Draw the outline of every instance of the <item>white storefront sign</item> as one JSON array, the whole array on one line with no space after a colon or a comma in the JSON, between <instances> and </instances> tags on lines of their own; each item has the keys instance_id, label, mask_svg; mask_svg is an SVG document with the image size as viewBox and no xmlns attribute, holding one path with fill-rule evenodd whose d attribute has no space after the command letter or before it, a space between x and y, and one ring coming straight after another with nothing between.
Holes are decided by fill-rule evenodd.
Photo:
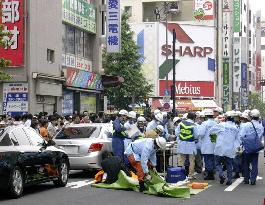
<instances>
[{"instance_id":1,"label":"white storefront sign","mask_svg":"<svg viewBox=\"0 0 265 205\"><path fill-rule=\"evenodd\" d=\"M3 86L3 114L11 115L13 116L26 114L28 111L28 84L26 83L4 83Z\"/></svg>"},{"instance_id":2,"label":"white storefront sign","mask_svg":"<svg viewBox=\"0 0 265 205\"><path fill-rule=\"evenodd\" d=\"M107 0L107 9L106 16L107 20L106 35L107 53L119 53L121 49L121 31L120 24L121 26L120 19L120 0Z\"/></svg>"},{"instance_id":3,"label":"white storefront sign","mask_svg":"<svg viewBox=\"0 0 265 205\"><path fill-rule=\"evenodd\" d=\"M241 42L240 37L234 37L233 44L233 81L234 83L233 88L233 92L239 92L239 90L241 83Z\"/></svg>"},{"instance_id":4,"label":"white storefront sign","mask_svg":"<svg viewBox=\"0 0 265 205\"><path fill-rule=\"evenodd\" d=\"M92 62L84 58L78 57L74 56L76 55L66 54L62 54L62 65L68 67L72 68L76 68L78 69L92 72Z\"/></svg>"}]
</instances>

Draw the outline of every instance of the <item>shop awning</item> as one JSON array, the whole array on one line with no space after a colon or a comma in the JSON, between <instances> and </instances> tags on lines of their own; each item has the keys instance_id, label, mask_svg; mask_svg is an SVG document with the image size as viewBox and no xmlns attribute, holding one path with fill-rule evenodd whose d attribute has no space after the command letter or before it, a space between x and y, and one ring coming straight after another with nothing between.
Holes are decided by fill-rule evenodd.
<instances>
[{"instance_id":1,"label":"shop awning","mask_svg":"<svg viewBox=\"0 0 265 205\"><path fill-rule=\"evenodd\" d=\"M102 75L102 83L104 87L114 87L119 85L123 83L124 82L124 78L120 76L104 75Z\"/></svg>"},{"instance_id":2,"label":"shop awning","mask_svg":"<svg viewBox=\"0 0 265 205\"><path fill-rule=\"evenodd\" d=\"M176 109L179 110L191 110L189 111L196 110L200 110L214 108L218 107L218 106L214 100L176 100ZM165 102L161 99L153 99L152 102L152 109L162 108L163 109ZM174 108L173 107L173 102L171 99L170 102L168 102L170 105L170 109Z\"/></svg>"}]
</instances>

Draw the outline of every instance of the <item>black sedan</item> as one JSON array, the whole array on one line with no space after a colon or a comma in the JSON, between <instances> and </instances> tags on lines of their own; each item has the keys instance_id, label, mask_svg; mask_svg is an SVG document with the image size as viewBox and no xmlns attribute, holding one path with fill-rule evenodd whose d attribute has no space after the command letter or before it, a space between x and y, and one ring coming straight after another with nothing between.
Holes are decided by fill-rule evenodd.
<instances>
[{"instance_id":1,"label":"black sedan","mask_svg":"<svg viewBox=\"0 0 265 205\"><path fill-rule=\"evenodd\" d=\"M68 181L69 171L69 162L67 154L62 150L47 143L34 129L21 126L13 126L0 130L0 191L6 191L13 198L17 198L22 195L24 187L30 185L53 181L56 186L62 187L66 185Z\"/></svg>"}]
</instances>

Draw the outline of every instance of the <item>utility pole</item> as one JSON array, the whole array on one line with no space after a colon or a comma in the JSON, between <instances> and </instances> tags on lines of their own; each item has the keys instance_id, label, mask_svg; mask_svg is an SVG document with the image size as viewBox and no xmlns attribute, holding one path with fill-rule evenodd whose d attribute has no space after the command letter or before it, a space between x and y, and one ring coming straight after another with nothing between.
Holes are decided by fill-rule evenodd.
<instances>
[{"instance_id":1,"label":"utility pole","mask_svg":"<svg viewBox=\"0 0 265 205\"><path fill-rule=\"evenodd\" d=\"M175 118L176 114L176 100L175 96L176 92L176 81L175 77L176 73L175 68L176 70L176 62L175 64L176 58L175 60L176 56L176 53L175 55L176 51L175 45L176 43L176 32L174 28L173 30L173 55L172 53L173 57L173 90L172 88L173 94L172 93L173 99L173 115Z\"/></svg>"}]
</instances>

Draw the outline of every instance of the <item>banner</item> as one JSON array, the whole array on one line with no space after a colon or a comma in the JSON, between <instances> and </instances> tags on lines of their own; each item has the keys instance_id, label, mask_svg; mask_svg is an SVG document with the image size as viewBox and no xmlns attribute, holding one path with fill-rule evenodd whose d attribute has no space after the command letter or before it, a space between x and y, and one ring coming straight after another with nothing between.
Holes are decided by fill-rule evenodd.
<instances>
[{"instance_id":1,"label":"banner","mask_svg":"<svg viewBox=\"0 0 265 205\"><path fill-rule=\"evenodd\" d=\"M62 13L62 17L63 21L82 29L88 32L95 33L96 33L96 9L95 5L91 4L90 4L85 0L62 0L62 6L63 4Z\"/></svg>"},{"instance_id":2,"label":"banner","mask_svg":"<svg viewBox=\"0 0 265 205\"><path fill-rule=\"evenodd\" d=\"M233 44L233 92L239 93L239 88L241 84L241 42L240 37L234 37Z\"/></svg>"},{"instance_id":3,"label":"banner","mask_svg":"<svg viewBox=\"0 0 265 205\"><path fill-rule=\"evenodd\" d=\"M241 106L246 107L248 106L248 98L247 87L248 85L247 78L248 80L247 75L247 65L246 63L242 63L241 66L241 96L240 94L241 98Z\"/></svg>"},{"instance_id":4,"label":"banner","mask_svg":"<svg viewBox=\"0 0 265 205\"><path fill-rule=\"evenodd\" d=\"M107 53L119 53L121 49L121 30L120 6L120 0L107 0L107 9L106 16L107 22L106 31L107 51Z\"/></svg>"},{"instance_id":5,"label":"banner","mask_svg":"<svg viewBox=\"0 0 265 205\"><path fill-rule=\"evenodd\" d=\"M76 87L81 88L95 90L103 90L101 75L90 72L85 71L76 69L68 68L67 69L66 86Z\"/></svg>"},{"instance_id":6,"label":"banner","mask_svg":"<svg viewBox=\"0 0 265 205\"><path fill-rule=\"evenodd\" d=\"M73 92L71 91L63 91L62 109L62 113L64 116L68 115L72 115L74 111L73 109L74 103L74 99Z\"/></svg>"},{"instance_id":7,"label":"banner","mask_svg":"<svg viewBox=\"0 0 265 205\"><path fill-rule=\"evenodd\" d=\"M229 62L223 62L223 107L225 111L227 111L229 104L230 95L229 80Z\"/></svg>"},{"instance_id":8,"label":"banner","mask_svg":"<svg viewBox=\"0 0 265 205\"><path fill-rule=\"evenodd\" d=\"M214 97L214 82L201 81L177 81L176 84L176 97ZM160 87L159 85L160 96L164 96L164 92L166 89L166 80L161 80L159 81ZM170 80L169 79L168 84L169 89L172 84L172 81Z\"/></svg>"},{"instance_id":9,"label":"banner","mask_svg":"<svg viewBox=\"0 0 265 205\"><path fill-rule=\"evenodd\" d=\"M241 9L240 0L234 0L233 4L234 6L234 13L233 11L234 17L234 33L239 33L240 31L240 17Z\"/></svg>"},{"instance_id":10,"label":"banner","mask_svg":"<svg viewBox=\"0 0 265 205\"><path fill-rule=\"evenodd\" d=\"M214 1L212 0L194 0L194 11L193 15L195 20L213 20L214 18Z\"/></svg>"},{"instance_id":11,"label":"banner","mask_svg":"<svg viewBox=\"0 0 265 205\"><path fill-rule=\"evenodd\" d=\"M3 86L3 114L6 114L11 116L22 115L27 113L28 111L28 84L26 83L4 83Z\"/></svg>"},{"instance_id":12,"label":"banner","mask_svg":"<svg viewBox=\"0 0 265 205\"><path fill-rule=\"evenodd\" d=\"M11 61L11 66L19 67L24 66L24 0L4 0L6 1L2 1L2 8L0 8L1 12L0 13L0 24L3 24L3 31L5 32L9 32L11 35L4 36L2 40L7 43L5 48L0 48L0 58L3 58Z\"/></svg>"}]
</instances>

